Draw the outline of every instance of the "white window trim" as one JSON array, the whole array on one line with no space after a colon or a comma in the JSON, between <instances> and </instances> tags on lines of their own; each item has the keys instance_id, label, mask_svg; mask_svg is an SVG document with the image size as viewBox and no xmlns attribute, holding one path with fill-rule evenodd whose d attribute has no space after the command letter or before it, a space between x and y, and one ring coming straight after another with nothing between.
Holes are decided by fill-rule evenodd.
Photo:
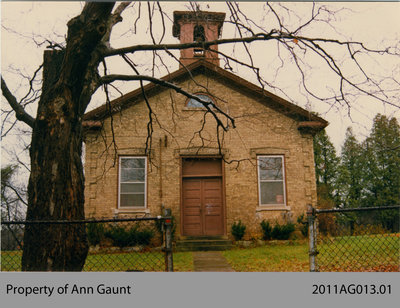
<instances>
[{"instance_id":1,"label":"white window trim","mask_svg":"<svg viewBox=\"0 0 400 308\"><path fill-rule=\"evenodd\" d=\"M283 155L257 155L257 171L258 189L259 209L264 208L272 207L274 208L279 207L283 209L287 208L286 191L286 183L285 162L285 156ZM283 204L262 204L261 201L261 181L262 183L260 176L260 158L263 158L261 157L274 158L278 157L282 159L282 181L275 180L263 180L263 182L283 182L283 197L284 201Z\"/></svg>"},{"instance_id":2,"label":"white window trim","mask_svg":"<svg viewBox=\"0 0 400 308\"><path fill-rule=\"evenodd\" d=\"M143 210L147 209L147 157L145 156L119 156L118 179L118 208L119 212L126 210ZM144 205L143 207L139 206L123 207L120 206L121 188L121 159L128 159L131 158L140 158L145 159L145 167L144 174L145 172L144 185ZM139 183L143 183L141 182L136 182Z\"/></svg>"}]
</instances>

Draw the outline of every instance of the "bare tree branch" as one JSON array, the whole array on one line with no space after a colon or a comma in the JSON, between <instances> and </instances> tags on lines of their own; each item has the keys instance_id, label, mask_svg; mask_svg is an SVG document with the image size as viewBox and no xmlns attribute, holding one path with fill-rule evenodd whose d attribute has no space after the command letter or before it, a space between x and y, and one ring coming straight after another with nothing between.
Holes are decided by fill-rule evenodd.
<instances>
[{"instance_id":1,"label":"bare tree branch","mask_svg":"<svg viewBox=\"0 0 400 308\"><path fill-rule=\"evenodd\" d=\"M277 32L273 30L269 33L260 33L253 36L243 38L239 38L223 39L204 42L196 42L177 44L156 44L158 45L150 44L138 45L121 48L115 49L111 49L104 52L104 56L106 57L128 53L133 53L137 51L144 51L163 50L167 49L174 50L178 50L195 47L201 47L206 49L212 45L234 43L242 42L249 43L255 41L264 41L274 39L276 38L272 35Z\"/></svg>"},{"instance_id":2,"label":"bare tree branch","mask_svg":"<svg viewBox=\"0 0 400 308\"><path fill-rule=\"evenodd\" d=\"M113 168L116 164L117 160L118 147L115 139L114 124L114 118L111 112L111 101L109 96L108 85L109 84L104 84L103 86L106 96L106 104L110 113L110 128L112 136L112 144L114 148L114 153ZM104 71L105 74L107 74L107 67L105 61L103 61Z\"/></svg>"},{"instance_id":3,"label":"bare tree branch","mask_svg":"<svg viewBox=\"0 0 400 308\"><path fill-rule=\"evenodd\" d=\"M152 82L161 86L173 89L178 93L185 95L186 97L194 99L202 103L205 108L213 115L218 124L220 124L222 128L226 131L229 129L229 125L225 126L221 121L217 115L215 111L221 114L228 119L234 129L235 127L235 122L233 118L227 114L212 102L203 100L197 96L190 93L184 90L180 87L174 84L161 79L156 78L142 75L138 75L134 76L130 75L113 74L111 75L104 76L100 78L100 83L105 84L110 83L117 80L132 81L136 80L137 81L143 81L143 80ZM215 108L214 112L211 108Z\"/></svg>"},{"instance_id":4,"label":"bare tree branch","mask_svg":"<svg viewBox=\"0 0 400 308\"><path fill-rule=\"evenodd\" d=\"M18 190L11 185L7 184L2 184L6 187L10 189L14 192L18 199L20 201L27 206L28 206L28 204L25 200L20 194Z\"/></svg>"},{"instance_id":5,"label":"bare tree branch","mask_svg":"<svg viewBox=\"0 0 400 308\"><path fill-rule=\"evenodd\" d=\"M34 118L27 113L25 111L21 105L17 102L16 98L12 95L7 86L6 83L2 77L1 78L1 87L3 95L6 99L16 114L16 118L21 121L22 121L32 128L33 128L35 120Z\"/></svg>"},{"instance_id":6,"label":"bare tree branch","mask_svg":"<svg viewBox=\"0 0 400 308\"><path fill-rule=\"evenodd\" d=\"M145 91L144 88L143 80L140 80L140 84L142 95L148 109L149 113L149 121L147 125L147 136L146 140L145 153L147 154L151 152L152 137L154 129L153 128L153 116L156 116L155 115L149 102ZM130 59L125 55L122 56L124 60L132 69L136 74L140 75L139 72Z\"/></svg>"}]
</instances>

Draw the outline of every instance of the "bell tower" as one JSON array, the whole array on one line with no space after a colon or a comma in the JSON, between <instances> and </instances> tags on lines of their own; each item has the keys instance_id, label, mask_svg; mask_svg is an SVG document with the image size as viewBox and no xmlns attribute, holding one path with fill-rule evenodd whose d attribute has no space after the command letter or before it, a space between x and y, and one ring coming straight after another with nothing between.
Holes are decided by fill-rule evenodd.
<instances>
[{"instance_id":1,"label":"bell tower","mask_svg":"<svg viewBox=\"0 0 400 308\"><path fill-rule=\"evenodd\" d=\"M181 43L204 42L216 40L221 36L222 28L226 13L198 11L175 11L174 13L173 36L179 39ZM204 59L216 65L219 65L219 59L217 53L199 47L194 48L182 49L181 52L180 60L183 65L188 65L200 59ZM208 49L218 50L218 45L211 45Z\"/></svg>"}]
</instances>

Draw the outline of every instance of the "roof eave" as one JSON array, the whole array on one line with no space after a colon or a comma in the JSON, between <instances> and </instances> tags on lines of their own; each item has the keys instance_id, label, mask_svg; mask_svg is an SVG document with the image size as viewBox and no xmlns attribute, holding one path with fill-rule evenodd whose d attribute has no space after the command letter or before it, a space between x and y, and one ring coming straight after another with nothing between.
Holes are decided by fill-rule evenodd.
<instances>
[{"instance_id":1,"label":"roof eave","mask_svg":"<svg viewBox=\"0 0 400 308\"><path fill-rule=\"evenodd\" d=\"M314 135L316 134L325 128L329 123L326 121L322 119L324 121L307 121L299 122L297 127L300 132L309 134Z\"/></svg>"},{"instance_id":2,"label":"roof eave","mask_svg":"<svg viewBox=\"0 0 400 308\"><path fill-rule=\"evenodd\" d=\"M170 82L186 76L190 73L192 74L200 69L205 69L219 76L224 78L231 83L238 85L249 93L258 97L266 104L274 105L275 108L292 116L298 115L301 119L298 120L299 124L299 130L303 130L312 128L316 130L325 128L329 123L325 120L298 106L285 100L282 98L273 94L250 82L209 62L203 60L199 60L161 78L163 80ZM105 104L85 114L84 120L89 121L98 121L110 116L110 111L113 113L118 112L136 103L141 101L142 89L137 87L137 89L122 96L112 101L109 106ZM156 93L162 90L162 86L150 83L144 86L145 93ZM320 123L318 124L307 124L305 123Z\"/></svg>"}]
</instances>

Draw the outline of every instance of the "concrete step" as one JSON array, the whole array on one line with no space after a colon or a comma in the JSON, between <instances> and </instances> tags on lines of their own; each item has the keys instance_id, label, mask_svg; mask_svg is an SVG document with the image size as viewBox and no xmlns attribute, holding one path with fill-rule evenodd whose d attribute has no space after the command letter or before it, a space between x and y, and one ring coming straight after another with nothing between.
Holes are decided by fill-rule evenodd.
<instances>
[{"instance_id":1,"label":"concrete step","mask_svg":"<svg viewBox=\"0 0 400 308\"><path fill-rule=\"evenodd\" d=\"M184 241L187 240L228 240L228 237L223 235L219 235L221 236L184 236L184 237L180 239Z\"/></svg>"},{"instance_id":2,"label":"concrete step","mask_svg":"<svg viewBox=\"0 0 400 308\"><path fill-rule=\"evenodd\" d=\"M203 246L206 245L231 245L232 243L231 241L227 240L186 240L182 241L178 241L176 242L176 246L185 246L190 245L188 246L197 245Z\"/></svg>"},{"instance_id":3,"label":"concrete step","mask_svg":"<svg viewBox=\"0 0 400 308\"><path fill-rule=\"evenodd\" d=\"M227 250L232 249L233 246L231 245L221 246L223 245L220 245L216 246L190 246L182 247L184 246L177 247L173 250L177 252L194 251L223 251Z\"/></svg>"},{"instance_id":4,"label":"concrete step","mask_svg":"<svg viewBox=\"0 0 400 308\"><path fill-rule=\"evenodd\" d=\"M226 239L215 239L217 238L209 239L204 238L202 239L189 239L181 240L176 242L175 251L221 251L230 249L233 247L231 241Z\"/></svg>"}]
</instances>

